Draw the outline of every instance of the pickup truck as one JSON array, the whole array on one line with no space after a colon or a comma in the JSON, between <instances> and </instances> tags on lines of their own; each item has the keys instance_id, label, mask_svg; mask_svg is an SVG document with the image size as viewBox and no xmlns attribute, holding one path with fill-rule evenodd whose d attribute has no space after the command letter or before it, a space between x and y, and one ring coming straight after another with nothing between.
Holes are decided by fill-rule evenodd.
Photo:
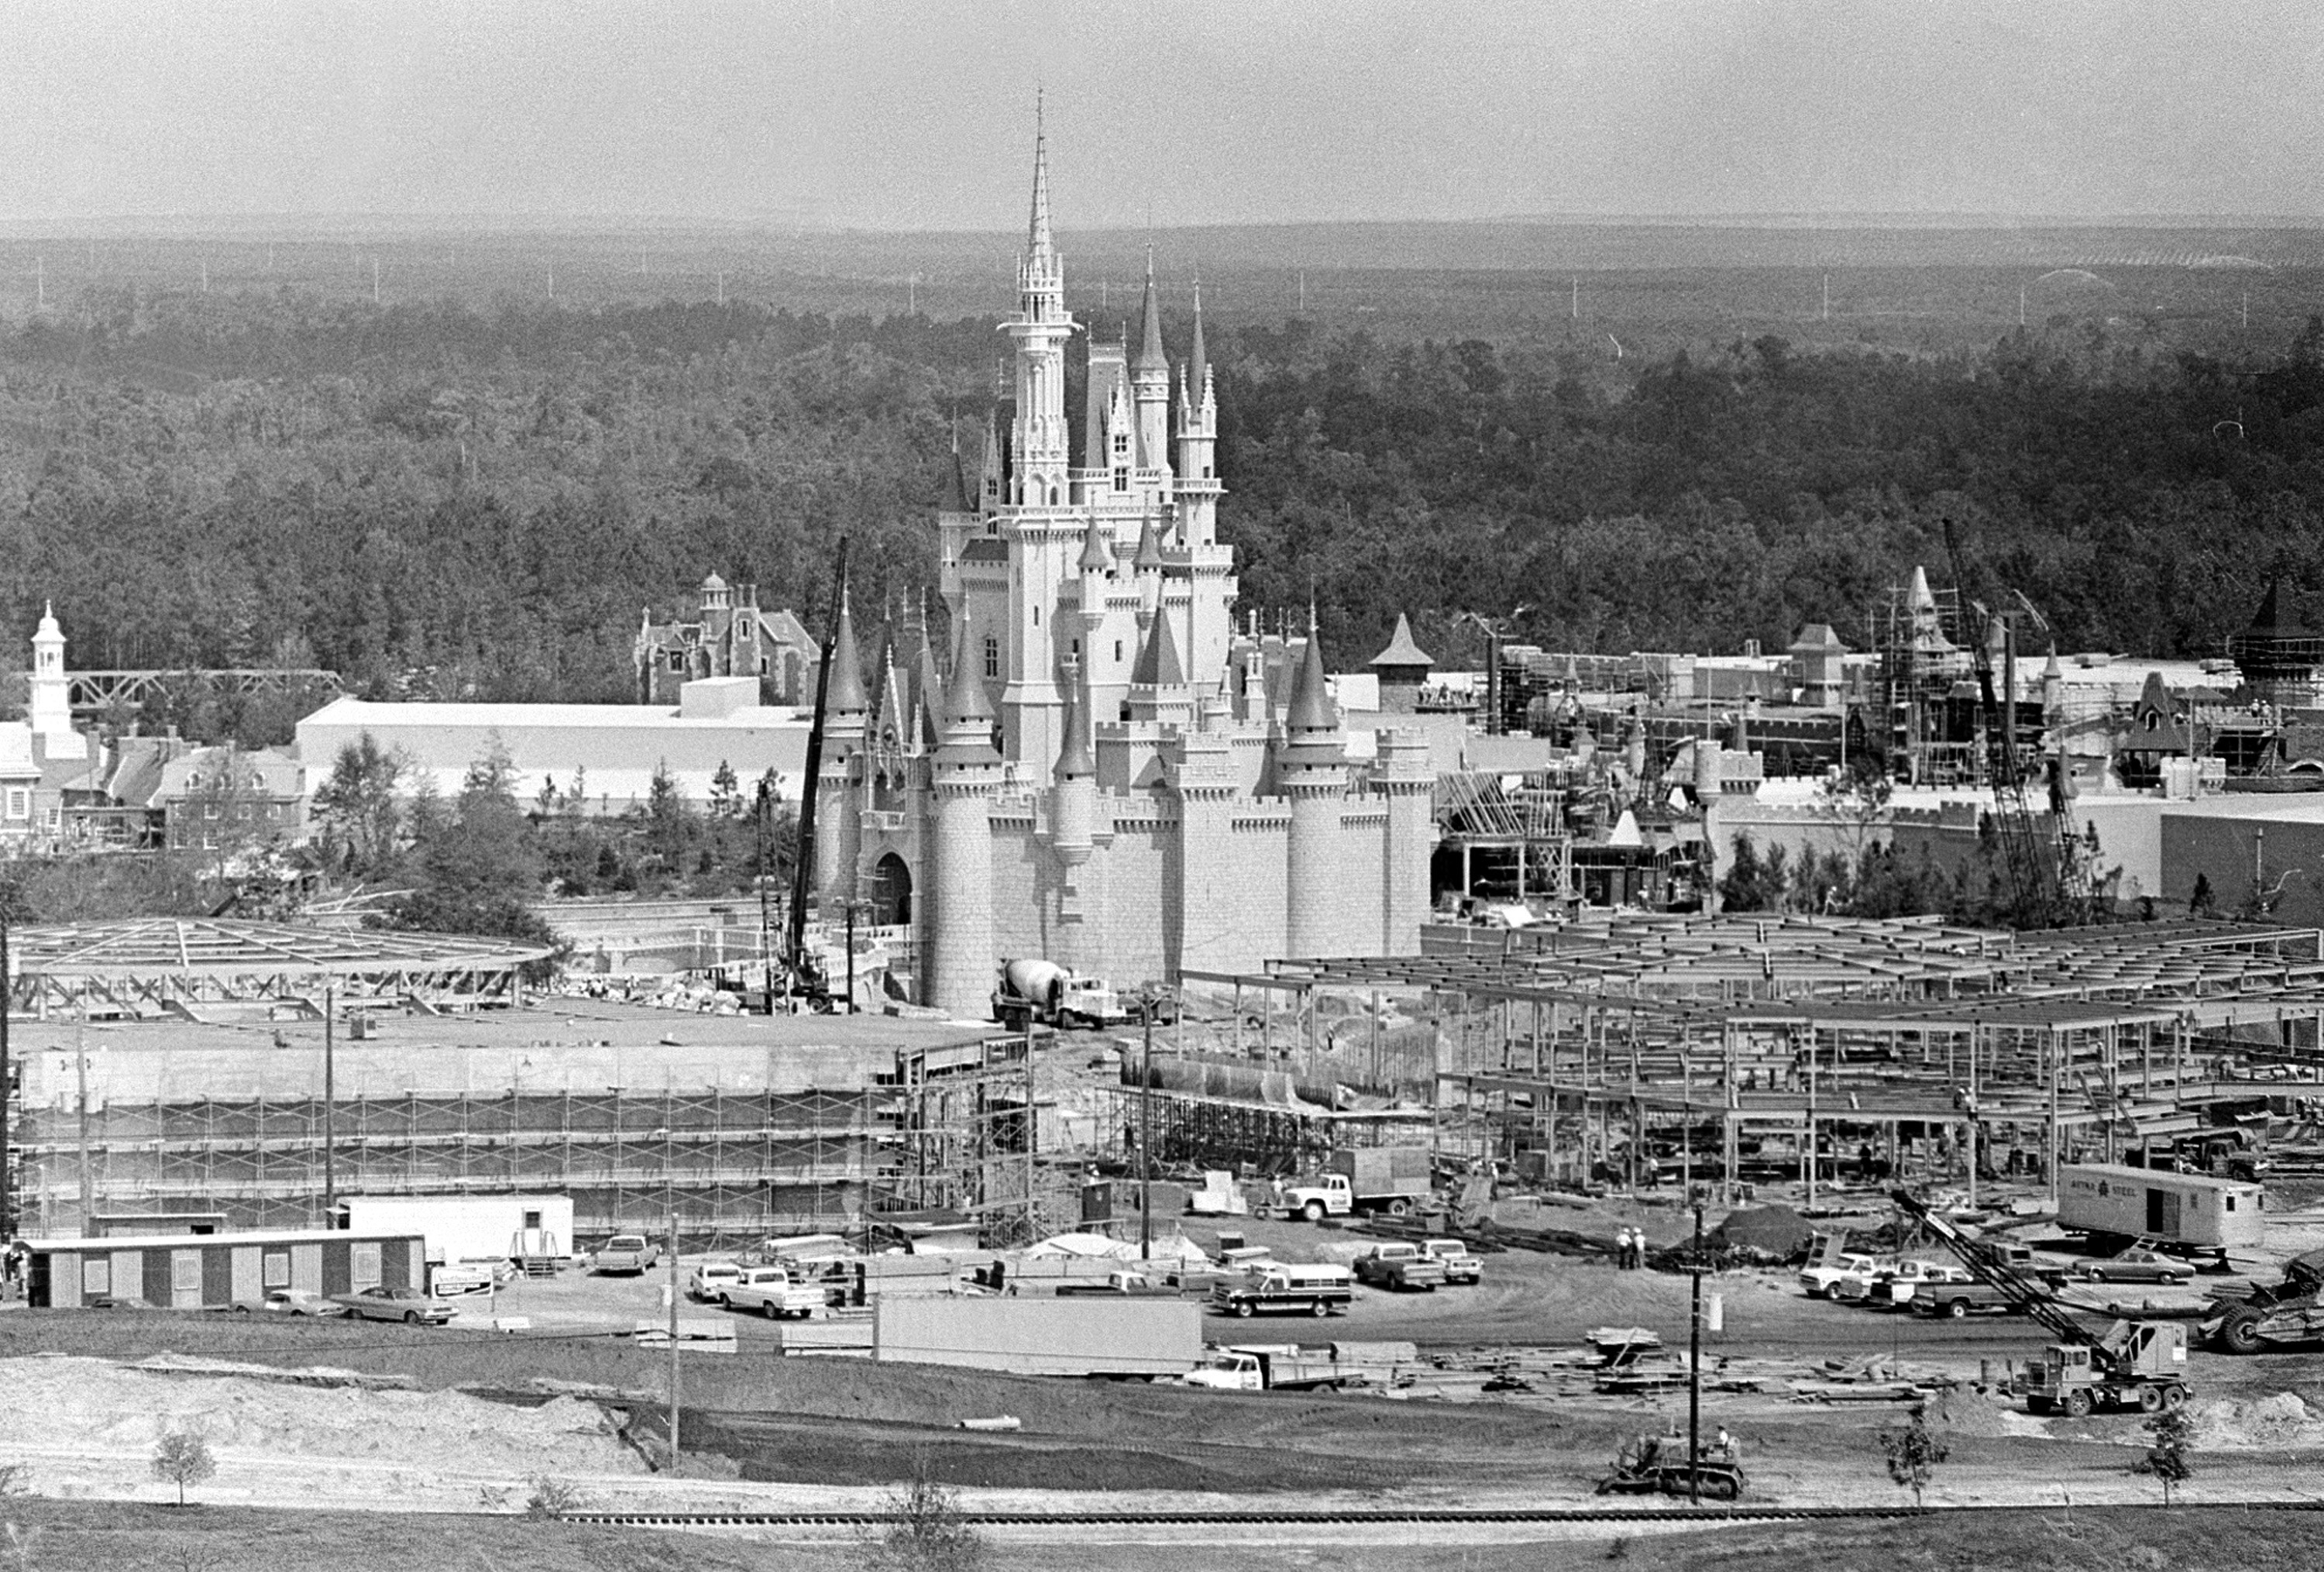
<instances>
[{"instance_id":1,"label":"pickup truck","mask_svg":"<svg viewBox=\"0 0 2324 1572\"><path fill-rule=\"evenodd\" d=\"M592 1259L592 1268L595 1272L640 1274L653 1268L659 1261L658 1249L642 1234L622 1234L612 1236Z\"/></svg>"},{"instance_id":2,"label":"pickup truck","mask_svg":"<svg viewBox=\"0 0 2324 1572\"><path fill-rule=\"evenodd\" d=\"M1445 1263L1425 1253L1419 1245L1406 1243L1381 1243L1353 1262L1356 1280L1367 1285L1386 1290L1432 1291L1448 1280Z\"/></svg>"},{"instance_id":3,"label":"pickup truck","mask_svg":"<svg viewBox=\"0 0 2324 1572\"><path fill-rule=\"evenodd\" d=\"M1272 1264L1254 1271L1240 1282L1222 1282L1213 1288L1208 1307L1213 1311L1248 1318L1264 1311L1296 1311L1317 1317L1344 1312L1352 1297L1351 1271L1344 1266Z\"/></svg>"},{"instance_id":4,"label":"pickup truck","mask_svg":"<svg viewBox=\"0 0 2324 1572\"><path fill-rule=\"evenodd\" d=\"M1861 1273L1868 1278L1877 1270L1875 1257L1862 1253L1842 1253L1829 1261L1807 1265L1798 1275L1798 1281L1810 1297L1831 1298L1837 1283L1844 1278Z\"/></svg>"},{"instance_id":5,"label":"pickup truck","mask_svg":"<svg viewBox=\"0 0 2324 1572\"><path fill-rule=\"evenodd\" d=\"M1422 1247L1425 1253L1443 1264L1446 1284L1477 1285L1481 1281L1482 1263L1459 1239L1435 1238L1425 1241Z\"/></svg>"},{"instance_id":6,"label":"pickup truck","mask_svg":"<svg viewBox=\"0 0 2324 1572\"><path fill-rule=\"evenodd\" d=\"M744 1270L738 1262L728 1261L712 1261L698 1264L689 1275L687 1285L688 1297L698 1302L720 1302L723 1292L739 1281Z\"/></svg>"},{"instance_id":7,"label":"pickup truck","mask_svg":"<svg viewBox=\"0 0 2324 1572\"><path fill-rule=\"evenodd\" d=\"M1977 1312L2015 1313L2018 1308L1999 1290L1980 1281L1923 1286L1913 1296L1908 1307L1916 1314L1961 1318Z\"/></svg>"},{"instance_id":8,"label":"pickup truck","mask_svg":"<svg viewBox=\"0 0 2324 1572\"><path fill-rule=\"evenodd\" d=\"M1975 1275L1961 1266L1914 1261L1903 1263L1896 1271L1874 1281L1870 1302L1875 1308L1892 1309L1909 1308L1919 1294L1975 1282Z\"/></svg>"},{"instance_id":9,"label":"pickup truck","mask_svg":"<svg viewBox=\"0 0 2324 1572\"><path fill-rule=\"evenodd\" d=\"M757 1311L769 1318L806 1318L825 1307L827 1299L822 1288L801 1281L783 1266L756 1266L744 1269L738 1279L719 1290L718 1302L741 1312Z\"/></svg>"},{"instance_id":10,"label":"pickup truck","mask_svg":"<svg viewBox=\"0 0 2324 1572\"><path fill-rule=\"evenodd\" d=\"M1143 1271L1132 1269L1110 1271L1104 1280L1070 1281L1059 1282L1053 1292L1058 1297L1097 1295L1122 1295L1179 1298L1176 1288L1154 1283Z\"/></svg>"},{"instance_id":11,"label":"pickup truck","mask_svg":"<svg viewBox=\"0 0 2324 1572\"><path fill-rule=\"evenodd\" d=\"M1340 1389L1344 1386L1367 1384L1370 1377L1360 1368L1339 1364L1327 1356L1310 1355L1293 1346L1238 1345L1219 1348L1208 1363L1183 1377L1185 1384L1215 1390L1241 1391Z\"/></svg>"}]
</instances>

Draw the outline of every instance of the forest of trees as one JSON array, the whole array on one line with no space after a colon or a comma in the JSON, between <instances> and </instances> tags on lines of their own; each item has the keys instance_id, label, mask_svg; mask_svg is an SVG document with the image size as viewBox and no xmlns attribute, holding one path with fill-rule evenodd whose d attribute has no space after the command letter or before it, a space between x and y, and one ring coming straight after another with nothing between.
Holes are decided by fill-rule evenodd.
<instances>
[{"instance_id":1,"label":"forest of trees","mask_svg":"<svg viewBox=\"0 0 2324 1572\"><path fill-rule=\"evenodd\" d=\"M0 613L20 637L52 597L82 666L323 665L367 695L624 701L632 691L630 644L643 602L674 609L708 570L764 585L771 600L819 607L840 538L853 539L859 607L918 588L934 576L933 506L955 431L972 465L992 392L996 337L989 321L820 317L708 304L593 308L331 305L292 293L97 296L0 334ZM2298 605L2324 588L2324 325L2246 369L2176 353L2098 319L2054 320L1963 356L1795 352L1773 337L1643 367L1616 393L1582 353L1325 334L1305 320L1211 336L1222 408L1222 532L1240 549L1245 605L1291 607L1316 594L1334 660L1360 663L1406 609L1439 658L1475 657L1456 615L1532 604L1519 634L1554 647L1724 650L1750 636L1777 647L1812 618L1859 640L1867 606L1919 561L1948 578L1938 519L1953 515L1983 572L2030 596L2070 647L2213 654L2280 571ZM187 714L184 725L254 744L281 739L287 718Z\"/></svg>"}]
</instances>

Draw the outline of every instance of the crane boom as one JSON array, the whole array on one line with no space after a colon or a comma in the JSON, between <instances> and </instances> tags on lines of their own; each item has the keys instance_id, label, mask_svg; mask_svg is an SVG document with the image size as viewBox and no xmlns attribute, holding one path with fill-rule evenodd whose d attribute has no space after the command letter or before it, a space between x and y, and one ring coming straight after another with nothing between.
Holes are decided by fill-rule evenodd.
<instances>
[{"instance_id":1,"label":"crane boom","mask_svg":"<svg viewBox=\"0 0 2324 1572\"><path fill-rule=\"evenodd\" d=\"M2000 839L2015 906L2015 921L2019 926L2050 926L2056 920L2062 903L2057 865L2046 854L2034 827L2016 736L2015 695L2012 693L2006 707L1997 695L1991 654L1982 630L1966 637L1978 686L1979 704L1987 742L1989 779L1995 800L1994 827ZM1957 587L1967 596L1963 558L1953 521L1948 515L1941 522Z\"/></svg>"},{"instance_id":2,"label":"crane boom","mask_svg":"<svg viewBox=\"0 0 2324 1572\"><path fill-rule=\"evenodd\" d=\"M2008 1299L2012 1306L2065 1342L2096 1347L2101 1341L2058 1307L2054 1299L1979 1238L1970 1236L1911 1193L1900 1189L1893 1193L1892 1200L1921 1225L1941 1238L1959 1254L1969 1270Z\"/></svg>"}]
</instances>

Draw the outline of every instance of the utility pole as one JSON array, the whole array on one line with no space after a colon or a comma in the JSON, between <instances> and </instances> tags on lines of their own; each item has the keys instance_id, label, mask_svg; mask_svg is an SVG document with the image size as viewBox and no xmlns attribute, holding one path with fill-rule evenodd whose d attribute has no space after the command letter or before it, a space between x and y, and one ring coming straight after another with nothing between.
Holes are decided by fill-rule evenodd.
<instances>
[{"instance_id":1,"label":"utility pole","mask_svg":"<svg viewBox=\"0 0 2324 1572\"><path fill-rule=\"evenodd\" d=\"M0 1250L16 1239L8 1185L10 1166L9 1138L12 1106L9 1017L13 1010L14 978L10 946L14 890L0 887Z\"/></svg>"},{"instance_id":2,"label":"utility pole","mask_svg":"<svg viewBox=\"0 0 2324 1572\"><path fill-rule=\"evenodd\" d=\"M845 907L846 930L846 977L847 997L845 1013L852 1014L856 1013L855 937L856 917L860 902L851 898Z\"/></svg>"},{"instance_id":3,"label":"utility pole","mask_svg":"<svg viewBox=\"0 0 2324 1572\"><path fill-rule=\"evenodd\" d=\"M1700 1425L1702 1299L1702 1198L1699 1193L1690 1192L1693 1213L1693 1238L1691 1262L1691 1303L1689 1421L1689 1489L1691 1504L1700 1505Z\"/></svg>"},{"instance_id":4,"label":"utility pole","mask_svg":"<svg viewBox=\"0 0 2324 1572\"><path fill-rule=\"evenodd\" d=\"M85 1003L76 1022L75 1051L78 1097L79 1193L83 1237L92 1236L91 1221L94 1201L94 1191L89 1124L89 1102L85 1034L87 1015Z\"/></svg>"},{"instance_id":5,"label":"utility pole","mask_svg":"<svg viewBox=\"0 0 2324 1572\"><path fill-rule=\"evenodd\" d=\"M335 990L327 987L325 1013L323 1112L324 1121L324 1225L328 1227L336 1199L335 1139Z\"/></svg>"},{"instance_id":6,"label":"utility pole","mask_svg":"<svg viewBox=\"0 0 2324 1572\"><path fill-rule=\"evenodd\" d=\"M679 1281L678 1273L678 1221L673 1208L669 1223L669 1334L670 1356L669 1397L668 1419L670 1469L675 1473L678 1460L680 1434L680 1369L678 1327Z\"/></svg>"},{"instance_id":7,"label":"utility pole","mask_svg":"<svg viewBox=\"0 0 2324 1572\"><path fill-rule=\"evenodd\" d=\"M1155 989L1149 985L1140 994L1144 1041L1139 1087L1139 1160L1141 1261L1150 1258L1151 1220L1150 1161L1151 1068L1154 1014L1157 1001Z\"/></svg>"}]
</instances>

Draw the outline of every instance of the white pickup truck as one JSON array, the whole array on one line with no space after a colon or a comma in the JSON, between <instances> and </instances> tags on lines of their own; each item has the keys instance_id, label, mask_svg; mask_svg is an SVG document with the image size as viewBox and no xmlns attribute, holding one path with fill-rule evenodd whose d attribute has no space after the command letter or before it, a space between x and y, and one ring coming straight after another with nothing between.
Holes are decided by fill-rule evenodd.
<instances>
[{"instance_id":1,"label":"white pickup truck","mask_svg":"<svg viewBox=\"0 0 2324 1572\"><path fill-rule=\"evenodd\" d=\"M755 1310L769 1318L807 1318L827 1303L822 1288L801 1281L782 1266L756 1266L744 1269L736 1280L719 1287L717 1301L734 1310L747 1313Z\"/></svg>"},{"instance_id":2,"label":"white pickup truck","mask_svg":"<svg viewBox=\"0 0 2324 1572\"><path fill-rule=\"evenodd\" d=\"M1476 1285L1481 1281L1482 1262L1459 1240L1451 1238L1432 1238L1425 1241L1422 1247L1425 1253L1443 1264L1445 1283L1449 1285Z\"/></svg>"}]
</instances>

